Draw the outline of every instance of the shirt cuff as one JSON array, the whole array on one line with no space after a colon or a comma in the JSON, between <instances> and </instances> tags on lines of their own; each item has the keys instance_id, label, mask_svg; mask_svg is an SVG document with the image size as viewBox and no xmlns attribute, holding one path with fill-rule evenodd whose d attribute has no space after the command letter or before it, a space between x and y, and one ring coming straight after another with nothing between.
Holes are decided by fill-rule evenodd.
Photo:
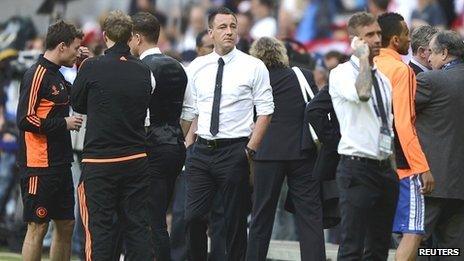
<instances>
[{"instance_id":1,"label":"shirt cuff","mask_svg":"<svg viewBox=\"0 0 464 261\"><path fill-rule=\"evenodd\" d=\"M190 122L194 120L195 119L197 115L194 113L187 111L182 111L180 119L181 117L181 119L186 121L190 121Z\"/></svg>"},{"instance_id":2,"label":"shirt cuff","mask_svg":"<svg viewBox=\"0 0 464 261\"><path fill-rule=\"evenodd\" d=\"M262 104L256 105L256 112L258 116L265 115L270 115L274 113L274 103L270 102L272 103L266 104Z\"/></svg>"}]
</instances>

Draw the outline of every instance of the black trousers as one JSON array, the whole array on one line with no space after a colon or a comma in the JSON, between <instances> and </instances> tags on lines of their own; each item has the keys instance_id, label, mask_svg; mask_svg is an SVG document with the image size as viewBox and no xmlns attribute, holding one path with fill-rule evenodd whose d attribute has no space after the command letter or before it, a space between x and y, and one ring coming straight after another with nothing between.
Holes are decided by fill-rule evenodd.
<instances>
[{"instance_id":1,"label":"black trousers","mask_svg":"<svg viewBox=\"0 0 464 261\"><path fill-rule=\"evenodd\" d=\"M149 181L148 170L148 162L146 158L132 160L114 163L84 163L78 191L81 217L83 223L85 235L85 251L86 259L97 260L113 260L117 234L120 227L124 238L126 252L125 259L137 261L142 260L152 261L154 256L147 210ZM116 215L117 221L113 222Z\"/></svg>"},{"instance_id":2,"label":"black trousers","mask_svg":"<svg viewBox=\"0 0 464 261\"><path fill-rule=\"evenodd\" d=\"M186 187L185 174L183 173L178 178L176 184L172 209L172 221L170 238L171 246L171 261L185 261L187 258L187 248L185 238L186 227L185 220L185 201ZM206 220L204 221L209 223L208 228L211 241L211 245L210 254L208 260L213 261L218 261L225 260L225 240L224 213L222 203L222 199L218 193L217 193L213 201L211 212L209 216L209 222ZM206 226L204 233L206 233Z\"/></svg>"},{"instance_id":3,"label":"black trousers","mask_svg":"<svg viewBox=\"0 0 464 261\"><path fill-rule=\"evenodd\" d=\"M173 195L175 183L178 176L181 172L184 164L186 151L183 143L176 145L160 145L152 148L148 151L150 180L150 205L149 209L153 241L154 245L155 255L157 261L171 261L170 250L170 242L169 235L167 231L166 217L166 213Z\"/></svg>"},{"instance_id":4,"label":"black trousers","mask_svg":"<svg viewBox=\"0 0 464 261\"><path fill-rule=\"evenodd\" d=\"M346 156L342 156L337 169L337 183L339 191L339 202L341 218L340 234L340 244L338 252L338 260L387 260L389 247L391 242L391 234L394 215L395 214L399 191L398 178L388 161L383 161L383 163L376 163L372 160L366 161L354 159Z\"/></svg>"},{"instance_id":5,"label":"black trousers","mask_svg":"<svg viewBox=\"0 0 464 261\"><path fill-rule=\"evenodd\" d=\"M254 170L253 205L251 217L251 224L249 234L246 259L249 261L265 261L267 254L273 226L277 204L284 179L287 175L287 181L292 202L295 207L296 223L300 245L301 260L309 261L312 260L325 260L325 248L322 221L322 210L320 196L320 183L313 177L311 172L314 166L315 158L302 160L286 161L254 161Z\"/></svg>"},{"instance_id":6,"label":"black trousers","mask_svg":"<svg viewBox=\"0 0 464 261\"><path fill-rule=\"evenodd\" d=\"M440 248L460 248L463 252L464 248L464 200L440 198L425 197L425 235L420 246L425 248L430 247L426 242L433 236L433 247ZM461 256L450 256L430 257L422 256L417 258L420 260L462 260L463 253L461 252Z\"/></svg>"},{"instance_id":7,"label":"black trousers","mask_svg":"<svg viewBox=\"0 0 464 261\"><path fill-rule=\"evenodd\" d=\"M226 245L226 261L241 260L245 259L247 237L246 232L246 225L250 199L249 188L249 166L245 150L247 141L242 141L217 148L209 147L198 142L193 145L192 152L186 160L186 211L185 216L187 224L187 240L189 261L207 261L207 240L205 230L205 219L211 208L217 191L222 195L222 204L224 208L224 221Z\"/></svg>"}]
</instances>

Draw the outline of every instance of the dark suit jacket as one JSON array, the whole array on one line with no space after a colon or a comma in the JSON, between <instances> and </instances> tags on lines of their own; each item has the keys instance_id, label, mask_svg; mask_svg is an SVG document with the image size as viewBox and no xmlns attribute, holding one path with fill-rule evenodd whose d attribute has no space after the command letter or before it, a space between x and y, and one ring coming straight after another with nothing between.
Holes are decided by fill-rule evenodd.
<instances>
[{"instance_id":1,"label":"dark suit jacket","mask_svg":"<svg viewBox=\"0 0 464 261\"><path fill-rule=\"evenodd\" d=\"M156 87L149 104L150 116L150 126L148 130L148 145L151 147L163 144L168 144L173 145L182 144L184 139L180 125L180 117L187 81L187 76L181 64L176 60L164 54L153 54L145 57L142 61L149 66L156 80Z\"/></svg>"},{"instance_id":2,"label":"dark suit jacket","mask_svg":"<svg viewBox=\"0 0 464 261\"><path fill-rule=\"evenodd\" d=\"M255 155L254 160L297 160L307 158L315 153L316 148L311 138L307 125L303 123L306 104L303 98L297 76L291 68L273 68L269 69L270 81L273 91L275 110L271 122ZM312 88L315 94L317 89L310 71L302 69L303 74Z\"/></svg>"},{"instance_id":3,"label":"dark suit jacket","mask_svg":"<svg viewBox=\"0 0 464 261\"><path fill-rule=\"evenodd\" d=\"M313 172L313 176L321 180L328 180L335 179L335 174L339 159L337 151L338 144L340 140L340 130L338 121L332 104L330 95L328 91L328 86L326 86L307 104L305 115L305 122L310 123L314 129L321 143L321 147L318 156Z\"/></svg>"},{"instance_id":4,"label":"dark suit jacket","mask_svg":"<svg viewBox=\"0 0 464 261\"><path fill-rule=\"evenodd\" d=\"M444 70L439 70L420 73L417 77L416 110L417 111L416 125L419 139L428 161L430 168L435 180L435 189L430 196L442 198L451 198L464 200L464 121L462 117L464 110L464 64L461 63Z\"/></svg>"},{"instance_id":5,"label":"dark suit jacket","mask_svg":"<svg viewBox=\"0 0 464 261\"><path fill-rule=\"evenodd\" d=\"M420 73L424 71L421 68L415 64L411 62L410 61L408 65L413 69L413 70L416 76Z\"/></svg>"}]
</instances>

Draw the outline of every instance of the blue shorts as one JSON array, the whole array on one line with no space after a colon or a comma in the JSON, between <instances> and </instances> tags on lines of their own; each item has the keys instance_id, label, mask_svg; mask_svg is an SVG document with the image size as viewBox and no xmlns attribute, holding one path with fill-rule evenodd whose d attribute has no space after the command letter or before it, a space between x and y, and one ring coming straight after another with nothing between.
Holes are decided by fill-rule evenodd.
<instances>
[{"instance_id":1,"label":"blue shorts","mask_svg":"<svg viewBox=\"0 0 464 261\"><path fill-rule=\"evenodd\" d=\"M424 201L424 197L420 192L421 184L420 175L414 175L400 180L399 199L393 225L393 233L424 234L424 216L425 212Z\"/></svg>"}]
</instances>

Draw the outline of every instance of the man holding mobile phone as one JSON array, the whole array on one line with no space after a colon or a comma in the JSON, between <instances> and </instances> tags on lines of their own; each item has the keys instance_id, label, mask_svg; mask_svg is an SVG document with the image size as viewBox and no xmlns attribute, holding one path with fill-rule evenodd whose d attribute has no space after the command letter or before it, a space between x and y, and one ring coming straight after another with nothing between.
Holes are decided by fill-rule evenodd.
<instances>
[{"instance_id":1,"label":"man holding mobile phone","mask_svg":"<svg viewBox=\"0 0 464 261\"><path fill-rule=\"evenodd\" d=\"M331 71L329 83L329 92L332 98L333 106L340 124L341 139L338 148L338 152L341 156L337 171L337 183L339 191L339 202L341 218L341 239L338 254L338 260L387 260L392 226L398 195L398 178L392 168L389 157L392 153L392 111L391 84L387 77L377 70L373 62L373 57L379 54L381 43L381 29L375 17L371 14L360 12L355 14L349 19L348 27L354 53L348 62L339 65Z\"/></svg>"}]
</instances>

